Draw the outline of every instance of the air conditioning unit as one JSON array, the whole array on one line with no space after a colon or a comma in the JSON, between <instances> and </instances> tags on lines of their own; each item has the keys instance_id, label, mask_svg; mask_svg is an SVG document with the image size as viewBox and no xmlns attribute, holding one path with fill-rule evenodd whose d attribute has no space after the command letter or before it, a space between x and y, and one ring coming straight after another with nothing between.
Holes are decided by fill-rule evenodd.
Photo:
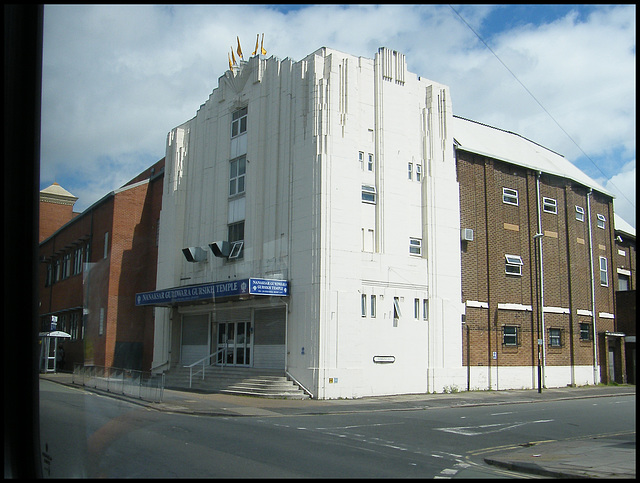
<instances>
[{"instance_id":1,"label":"air conditioning unit","mask_svg":"<svg viewBox=\"0 0 640 483\"><path fill-rule=\"evenodd\" d=\"M205 250L200 247L187 247L182 249L182 251L187 261L193 263L207 260L207 255Z\"/></svg>"},{"instance_id":2,"label":"air conditioning unit","mask_svg":"<svg viewBox=\"0 0 640 483\"><path fill-rule=\"evenodd\" d=\"M210 243L209 246L213 253L217 257L226 258L230 256L231 248L229 241L215 241L217 242Z\"/></svg>"},{"instance_id":3,"label":"air conditioning unit","mask_svg":"<svg viewBox=\"0 0 640 483\"><path fill-rule=\"evenodd\" d=\"M464 228L462 229L461 230L461 240L464 241L473 241L473 230L468 228Z\"/></svg>"}]
</instances>

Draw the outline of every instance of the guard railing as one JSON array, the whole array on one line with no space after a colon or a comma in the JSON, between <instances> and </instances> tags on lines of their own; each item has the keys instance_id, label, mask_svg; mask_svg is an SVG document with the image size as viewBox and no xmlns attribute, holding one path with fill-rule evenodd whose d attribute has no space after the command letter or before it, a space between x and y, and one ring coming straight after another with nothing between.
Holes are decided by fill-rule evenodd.
<instances>
[{"instance_id":1,"label":"guard railing","mask_svg":"<svg viewBox=\"0 0 640 483\"><path fill-rule=\"evenodd\" d=\"M72 383L113 393L141 399L153 402L161 402L163 397L164 385L164 374L153 374L149 372L128 369L91 365L84 365L80 363L75 363L74 366Z\"/></svg>"}]
</instances>

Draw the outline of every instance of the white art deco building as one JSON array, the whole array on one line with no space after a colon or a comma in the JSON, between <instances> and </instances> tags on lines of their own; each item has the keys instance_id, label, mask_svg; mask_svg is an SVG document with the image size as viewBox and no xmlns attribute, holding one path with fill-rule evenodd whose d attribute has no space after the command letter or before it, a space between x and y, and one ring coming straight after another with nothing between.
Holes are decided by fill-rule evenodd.
<instances>
[{"instance_id":1,"label":"white art deco building","mask_svg":"<svg viewBox=\"0 0 640 483\"><path fill-rule=\"evenodd\" d=\"M165 369L194 362L216 352L215 360L233 365L282 370L318 399L442 391L445 386L465 386L462 358L459 187L456 178L451 101L448 87L408 72L403 54L381 47L373 60L322 48L299 61L255 56L226 73L193 118L168 133L162 210L159 225L159 259L156 291L137 295L137 304L157 306L153 368Z\"/></svg>"}]
</instances>

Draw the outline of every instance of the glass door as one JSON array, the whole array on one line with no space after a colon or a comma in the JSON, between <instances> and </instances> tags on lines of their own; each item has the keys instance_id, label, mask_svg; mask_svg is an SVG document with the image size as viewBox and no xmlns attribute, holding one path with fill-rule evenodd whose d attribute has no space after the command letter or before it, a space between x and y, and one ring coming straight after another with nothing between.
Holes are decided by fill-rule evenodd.
<instances>
[{"instance_id":1,"label":"glass door","mask_svg":"<svg viewBox=\"0 0 640 483\"><path fill-rule=\"evenodd\" d=\"M227 322L218 324L218 335L217 350L223 350L218 355L217 360L218 364L247 366L251 365L251 353L252 339L251 322Z\"/></svg>"}]
</instances>

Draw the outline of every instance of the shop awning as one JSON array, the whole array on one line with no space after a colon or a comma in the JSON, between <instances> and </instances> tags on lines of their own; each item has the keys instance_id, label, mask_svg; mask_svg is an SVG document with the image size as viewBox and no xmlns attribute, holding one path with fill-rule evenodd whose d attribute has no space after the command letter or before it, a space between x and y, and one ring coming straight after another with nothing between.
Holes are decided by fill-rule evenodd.
<instances>
[{"instance_id":1,"label":"shop awning","mask_svg":"<svg viewBox=\"0 0 640 483\"><path fill-rule=\"evenodd\" d=\"M207 283L195 285L170 288L136 294L135 306L161 306L168 307L173 305L194 302L212 301L217 299L238 298L251 295L272 296L290 296L289 281L283 280L255 278L238 280Z\"/></svg>"},{"instance_id":2,"label":"shop awning","mask_svg":"<svg viewBox=\"0 0 640 483\"><path fill-rule=\"evenodd\" d=\"M71 335L65 332L61 331L52 331L50 332L40 332L39 335L41 337L64 338L71 338Z\"/></svg>"}]
</instances>

